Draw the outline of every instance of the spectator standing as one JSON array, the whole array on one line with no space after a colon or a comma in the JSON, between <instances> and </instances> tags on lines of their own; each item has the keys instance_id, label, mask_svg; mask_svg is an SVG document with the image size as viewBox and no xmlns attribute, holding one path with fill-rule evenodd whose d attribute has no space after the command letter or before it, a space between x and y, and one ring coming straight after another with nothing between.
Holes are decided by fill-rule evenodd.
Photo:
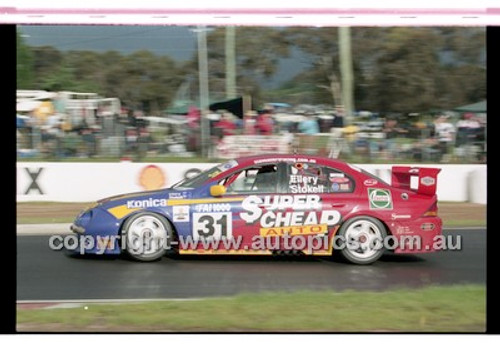
<instances>
[{"instance_id":1,"label":"spectator standing","mask_svg":"<svg viewBox=\"0 0 500 351\"><path fill-rule=\"evenodd\" d=\"M256 119L257 115L256 111L251 110L246 114L245 115L243 121L243 133L246 135L255 135L256 133Z\"/></svg>"},{"instance_id":2,"label":"spectator standing","mask_svg":"<svg viewBox=\"0 0 500 351\"><path fill-rule=\"evenodd\" d=\"M344 128L344 118L342 114L336 114L335 113L334 118L332 125L332 128Z\"/></svg>"},{"instance_id":3,"label":"spectator standing","mask_svg":"<svg viewBox=\"0 0 500 351\"><path fill-rule=\"evenodd\" d=\"M441 153L441 161L444 155L448 153L449 146L453 143L455 131L453 124L448 121L449 116L442 114L438 116L435 122L435 133L438 140L440 153Z\"/></svg>"},{"instance_id":4,"label":"spectator standing","mask_svg":"<svg viewBox=\"0 0 500 351\"><path fill-rule=\"evenodd\" d=\"M382 130L385 134L385 148L387 152L389 158L395 158L397 151L397 145L394 139L398 137L401 134L407 134L408 131L398 126L398 121L395 117L385 119L384 126Z\"/></svg>"},{"instance_id":5,"label":"spectator standing","mask_svg":"<svg viewBox=\"0 0 500 351\"><path fill-rule=\"evenodd\" d=\"M188 109L187 118L189 128L195 128L199 127L200 123L201 115L200 110L194 106L190 106Z\"/></svg>"},{"instance_id":6,"label":"spectator standing","mask_svg":"<svg viewBox=\"0 0 500 351\"><path fill-rule=\"evenodd\" d=\"M475 142L476 136L479 132L481 127L480 123L474 119L474 115L471 113L464 113L461 118L458 122L456 126L457 127L456 146L459 147L468 144Z\"/></svg>"},{"instance_id":7,"label":"spectator standing","mask_svg":"<svg viewBox=\"0 0 500 351\"><path fill-rule=\"evenodd\" d=\"M256 124L255 126L258 133L258 134L263 135L272 135L273 131L273 121L271 115L271 111L267 109L265 109L257 118Z\"/></svg>"},{"instance_id":8,"label":"spectator standing","mask_svg":"<svg viewBox=\"0 0 500 351\"><path fill-rule=\"evenodd\" d=\"M233 115L227 112L223 112L220 119L214 126L215 128L219 128L221 131L221 135L224 136L234 135L235 134L236 126L233 120Z\"/></svg>"},{"instance_id":9,"label":"spectator standing","mask_svg":"<svg viewBox=\"0 0 500 351\"><path fill-rule=\"evenodd\" d=\"M139 126L137 129L137 160L139 161L143 159L147 154L148 149L148 145L150 141L150 134L146 126L142 125L144 126Z\"/></svg>"},{"instance_id":10,"label":"spectator standing","mask_svg":"<svg viewBox=\"0 0 500 351\"><path fill-rule=\"evenodd\" d=\"M305 113L306 118L305 120L300 122L298 128L299 132L302 133L311 135L312 134L316 134L320 132L320 130L318 122L314 114L310 112Z\"/></svg>"},{"instance_id":11,"label":"spectator standing","mask_svg":"<svg viewBox=\"0 0 500 351\"><path fill-rule=\"evenodd\" d=\"M132 127L128 127L125 131L126 152L133 152L137 149L137 144L138 134L136 129Z\"/></svg>"}]
</instances>

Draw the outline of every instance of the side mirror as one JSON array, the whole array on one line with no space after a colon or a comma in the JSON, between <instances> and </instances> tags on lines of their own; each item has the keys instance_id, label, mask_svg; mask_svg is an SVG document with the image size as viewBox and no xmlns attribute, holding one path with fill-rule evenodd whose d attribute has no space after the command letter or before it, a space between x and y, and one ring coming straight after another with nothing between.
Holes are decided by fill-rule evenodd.
<instances>
[{"instance_id":1,"label":"side mirror","mask_svg":"<svg viewBox=\"0 0 500 351\"><path fill-rule=\"evenodd\" d=\"M214 197L219 197L225 194L226 193L226 189L224 186L220 185L214 185L210 187L210 195Z\"/></svg>"}]
</instances>

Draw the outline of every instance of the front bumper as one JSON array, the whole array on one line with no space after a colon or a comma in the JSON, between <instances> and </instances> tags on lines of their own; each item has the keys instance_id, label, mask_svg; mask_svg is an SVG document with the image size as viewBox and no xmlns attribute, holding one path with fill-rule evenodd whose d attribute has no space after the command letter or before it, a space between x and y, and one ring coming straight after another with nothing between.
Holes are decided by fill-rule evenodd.
<instances>
[{"instance_id":1,"label":"front bumper","mask_svg":"<svg viewBox=\"0 0 500 351\"><path fill-rule=\"evenodd\" d=\"M72 251L81 254L120 254L121 250L119 230L121 223L105 211L99 208L84 211L75 219L74 223L70 225L70 230L77 235L78 247Z\"/></svg>"},{"instance_id":2,"label":"front bumper","mask_svg":"<svg viewBox=\"0 0 500 351\"><path fill-rule=\"evenodd\" d=\"M72 225L71 223L70 229L73 233L81 235L86 233L84 228L73 223Z\"/></svg>"}]
</instances>

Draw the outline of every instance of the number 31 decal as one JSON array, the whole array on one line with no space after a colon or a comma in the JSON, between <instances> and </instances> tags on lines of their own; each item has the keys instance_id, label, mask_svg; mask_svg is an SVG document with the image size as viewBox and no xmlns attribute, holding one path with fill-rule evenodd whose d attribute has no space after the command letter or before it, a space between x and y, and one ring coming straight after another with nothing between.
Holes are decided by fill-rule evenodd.
<instances>
[{"instance_id":1,"label":"number 31 decal","mask_svg":"<svg viewBox=\"0 0 500 351\"><path fill-rule=\"evenodd\" d=\"M218 213L193 213L193 237L195 240L202 239L211 239L209 238L217 239L221 239L221 237L232 238L232 216L231 212L220 212Z\"/></svg>"}]
</instances>

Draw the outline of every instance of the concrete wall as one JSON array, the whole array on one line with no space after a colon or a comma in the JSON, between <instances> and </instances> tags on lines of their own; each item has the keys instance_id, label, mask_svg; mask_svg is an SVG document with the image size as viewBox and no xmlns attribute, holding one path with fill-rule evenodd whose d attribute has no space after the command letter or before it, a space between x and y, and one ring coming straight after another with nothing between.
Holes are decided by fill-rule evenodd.
<instances>
[{"instance_id":1,"label":"concrete wall","mask_svg":"<svg viewBox=\"0 0 500 351\"><path fill-rule=\"evenodd\" d=\"M214 165L207 163L166 163L162 164L136 163L50 163L18 162L17 167L17 201L49 201L72 202L91 202L104 197L125 193L169 186L183 179L187 174L206 169ZM438 177L438 196L441 201L470 202L486 204L486 165L418 165L424 167L435 167L443 169ZM360 164L358 166L390 182L390 170L392 165Z\"/></svg>"}]
</instances>

